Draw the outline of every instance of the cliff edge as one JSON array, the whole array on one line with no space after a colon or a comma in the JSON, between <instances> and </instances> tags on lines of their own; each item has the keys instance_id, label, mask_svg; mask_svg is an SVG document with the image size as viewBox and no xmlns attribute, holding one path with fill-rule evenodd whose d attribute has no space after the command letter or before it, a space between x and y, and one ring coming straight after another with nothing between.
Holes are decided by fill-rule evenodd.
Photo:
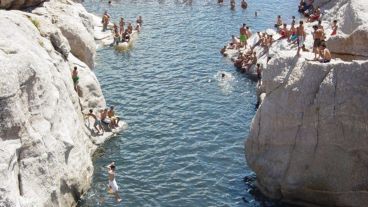
<instances>
[{"instance_id":1,"label":"cliff edge","mask_svg":"<svg viewBox=\"0 0 368 207\"><path fill-rule=\"evenodd\" d=\"M96 46L93 37L93 31L92 16L79 4L69 1L51 1L44 3L26 12L15 10L0 10L0 84L0 206L75 206L81 194L89 188L93 171L91 156L97 147L85 122L85 118L81 111L89 108L96 108L105 107L105 101L98 81L92 70ZM2 1L1 8L16 8L26 6L40 1ZM80 79L79 84L80 90L79 94L75 91L71 75L71 70L74 65L78 67Z\"/></svg>"},{"instance_id":2,"label":"cliff edge","mask_svg":"<svg viewBox=\"0 0 368 207\"><path fill-rule=\"evenodd\" d=\"M367 107L368 99L368 2L364 0L349 0L323 1L314 1L327 9L323 19L323 24L326 28L334 18L339 20L339 31L336 37L328 37L327 46L333 53L334 59L329 63L321 63L307 60L313 58L313 53L303 52L301 57L296 57L296 48L290 46L286 40L276 41L270 50L271 59L267 64L266 57L260 59L266 67L262 74L262 81L258 88L262 98L261 104L253 120L249 137L245 142L247 164L255 171L257 178L257 184L263 193L273 198L295 203L310 205L342 206L366 206L368 202L368 165L368 111ZM309 29L306 44L308 48L314 44ZM343 54L347 62L336 57ZM307 24L306 28L310 28L312 24Z\"/></svg>"}]
</instances>

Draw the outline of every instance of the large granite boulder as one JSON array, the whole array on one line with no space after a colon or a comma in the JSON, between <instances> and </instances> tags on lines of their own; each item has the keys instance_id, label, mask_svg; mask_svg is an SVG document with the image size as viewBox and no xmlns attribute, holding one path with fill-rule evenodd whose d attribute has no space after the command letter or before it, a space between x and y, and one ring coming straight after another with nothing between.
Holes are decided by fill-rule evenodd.
<instances>
[{"instance_id":1,"label":"large granite boulder","mask_svg":"<svg viewBox=\"0 0 368 207\"><path fill-rule=\"evenodd\" d=\"M60 29L63 35L68 41L71 48L71 53L76 57L85 63L89 67L93 69L94 67L94 61L96 53L96 45L94 40L93 17L91 14L89 14L81 4L66 0L65 2L61 1L55 1L45 2L42 7L38 7L31 12L49 19L53 23Z\"/></svg>"},{"instance_id":2,"label":"large granite boulder","mask_svg":"<svg viewBox=\"0 0 368 207\"><path fill-rule=\"evenodd\" d=\"M335 58L331 63L323 64L309 60L314 58L312 53L302 53L302 57L295 56L296 49L285 45L284 40L274 44L271 50L272 59L267 63L262 75L262 90L265 96L252 123L250 134L245 144L247 162L257 175L257 183L261 190L270 197L296 203L300 202L309 205L344 206L366 206L368 202L368 167L368 138L367 134L368 124L367 120L368 114L368 60L355 60L348 62ZM334 51L350 54L365 54L368 48L367 44L358 45L355 49L344 44L351 38L359 43L360 39L354 35L358 28L366 28L363 20L350 24L350 31L347 18L341 24L342 33L349 35L335 47L332 39L328 41L328 45ZM327 1L339 7L343 5L358 9L354 13L357 17L351 20L364 19L360 14L367 11L368 7L358 6L365 1ZM310 34L305 44L309 47L313 44ZM328 21L334 17L327 17L333 13L329 11L326 17ZM337 7L331 7L333 11ZM312 26L307 24L308 29Z\"/></svg>"},{"instance_id":3,"label":"large granite boulder","mask_svg":"<svg viewBox=\"0 0 368 207\"><path fill-rule=\"evenodd\" d=\"M85 192L89 187L93 170L91 155L96 147L92 142L89 136L89 132L84 123L84 117L81 112L81 107L104 107L104 100L96 78L86 65L81 73L81 87L85 96L80 99L74 89L71 77L71 66L79 61L69 53L70 44L59 29L46 18L18 11L8 11L0 10L0 28L6 28L0 32L0 146L0 206L74 206L81 193ZM77 20L72 24L78 24Z\"/></svg>"}]
</instances>

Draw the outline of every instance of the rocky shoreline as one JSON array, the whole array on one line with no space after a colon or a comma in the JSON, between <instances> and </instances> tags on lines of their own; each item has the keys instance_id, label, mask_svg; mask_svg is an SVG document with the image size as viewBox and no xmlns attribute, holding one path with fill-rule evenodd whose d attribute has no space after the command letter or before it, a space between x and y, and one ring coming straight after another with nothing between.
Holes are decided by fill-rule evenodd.
<instances>
[{"instance_id":1,"label":"rocky shoreline","mask_svg":"<svg viewBox=\"0 0 368 207\"><path fill-rule=\"evenodd\" d=\"M368 86L368 2L363 0L339 0L333 1L321 0L314 3L325 10L322 24L327 28L334 19L339 20L339 33L334 37L329 37L326 44L336 58L341 53L348 57L349 61L335 58L330 63L324 64L307 59L313 59L313 52L303 52L300 58L296 56L296 48L291 47L285 40L275 42L270 49L269 56L258 57L264 66L262 74L262 80L257 87L261 103L252 123L250 134L245 143L247 164L253 169L257 176L257 185L264 194L274 199L306 205L347 206L365 206L368 202L368 189L366 179L368 172L366 166L367 158L367 134L368 124L366 120L368 116L367 104ZM313 45L311 30L307 30L308 35L305 44L309 47ZM307 24L305 28L311 28L312 24ZM267 62L268 57L272 58Z\"/></svg>"},{"instance_id":2,"label":"rocky shoreline","mask_svg":"<svg viewBox=\"0 0 368 207\"><path fill-rule=\"evenodd\" d=\"M75 206L81 195L89 189L93 172L92 156L99 145L127 125L123 122L121 127L113 132L108 132L101 136L94 136L83 113L90 108L106 108L106 103L98 81L93 72L96 49L93 15L88 13L81 4L68 0L56 1L25 1L12 0L0 2L0 27L4 29L0 33L0 121L0 206ZM78 84L80 91L76 94L71 77L71 70L74 66L78 67L80 79ZM26 9L26 11L15 9Z\"/></svg>"}]
</instances>

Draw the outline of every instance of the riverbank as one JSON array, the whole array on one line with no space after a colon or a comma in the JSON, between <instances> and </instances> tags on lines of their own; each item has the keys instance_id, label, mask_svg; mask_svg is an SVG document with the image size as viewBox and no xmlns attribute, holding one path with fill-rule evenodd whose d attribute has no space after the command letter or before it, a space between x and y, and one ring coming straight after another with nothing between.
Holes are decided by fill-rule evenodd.
<instances>
[{"instance_id":1,"label":"riverbank","mask_svg":"<svg viewBox=\"0 0 368 207\"><path fill-rule=\"evenodd\" d=\"M262 80L258 86L258 90L262 100L259 108L252 122L250 134L245 144L247 162L257 175L257 186L269 197L293 203L314 204L330 206L364 206L368 199L365 178L368 173L364 165L367 159L364 155L366 150L366 135L368 111L364 108L367 103L368 57L367 39L368 27L367 21L368 5L364 0L358 0L350 1L341 0L337 1L315 1L316 5L326 10L321 22L326 29L334 19L338 19L339 30L336 36L327 39L327 46L334 57L330 63L321 63L307 60L313 58L313 53L303 52L301 57L296 56L296 49L284 40L278 41L271 46L269 54L271 58L267 63L267 57L262 58L264 67L262 74ZM313 40L308 29L305 45L310 48L313 44ZM351 56L350 61L346 61L336 58L333 53ZM305 28L310 28L312 24L307 24ZM354 58L357 54L361 57Z\"/></svg>"},{"instance_id":2,"label":"riverbank","mask_svg":"<svg viewBox=\"0 0 368 207\"><path fill-rule=\"evenodd\" d=\"M82 5L71 1L51 1L47 2L35 1L22 2L18 1L1 2L0 8L17 9L21 8L26 10L0 10L0 26L5 29L0 32L0 80L1 84L0 91L1 120L0 127L0 178L2 182L0 186L0 206L75 206L81 195L89 189L93 172L93 167L91 158L98 145L117 133L127 125L121 122L121 127L111 132L105 132L103 136L94 135L83 112L93 109L106 108L106 103L98 81L92 70L95 65L96 46L94 38L93 21L93 16L86 11ZM75 90L71 76L71 70L75 65L78 69L79 82L77 86L78 94Z\"/></svg>"}]
</instances>

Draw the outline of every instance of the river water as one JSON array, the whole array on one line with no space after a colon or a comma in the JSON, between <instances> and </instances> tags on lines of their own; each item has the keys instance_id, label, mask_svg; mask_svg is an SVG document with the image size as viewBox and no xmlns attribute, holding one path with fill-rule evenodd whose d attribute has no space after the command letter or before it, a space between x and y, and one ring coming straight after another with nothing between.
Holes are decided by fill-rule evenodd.
<instances>
[{"instance_id":1,"label":"river water","mask_svg":"<svg viewBox=\"0 0 368 207\"><path fill-rule=\"evenodd\" d=\"M92 186L81 206L265 206L254 198L242 179L252 173L246 163L244 153L244 141L247 137L252 119L255 113L255 83L234 69L231 62L220 55L219 50L229 39L232 34L238 34L239 28L244 21L255 31L272 27L277 14L282 14L286 18L296 14L298 1L272 0L249 0L249 8L245 11L238 7L235 11L231 11L227 2L221 6L217 4L217 0L193 0L192 4L176 0L126 0L114 1L112 6L107 5L107 0L101 1L85 0L84 5L88 11L100 15L107 9L116 23L121 16L133 22L138 15L142 15L144 20L143 29L130 52L116 53L111 47L98 50L95 72L101 84L108 105L114 105L119 113L128 124L129 128L103 145L104 154L93 161L95 168ZM117 179L123 201L117 205L112 196L106 194L107 175L105 166L114 159L117 165ZM228 77L224 80L220 79L220 72L225 72ZM258 10L258 17L253 16Z\"/></svg>"}]
</instances>

